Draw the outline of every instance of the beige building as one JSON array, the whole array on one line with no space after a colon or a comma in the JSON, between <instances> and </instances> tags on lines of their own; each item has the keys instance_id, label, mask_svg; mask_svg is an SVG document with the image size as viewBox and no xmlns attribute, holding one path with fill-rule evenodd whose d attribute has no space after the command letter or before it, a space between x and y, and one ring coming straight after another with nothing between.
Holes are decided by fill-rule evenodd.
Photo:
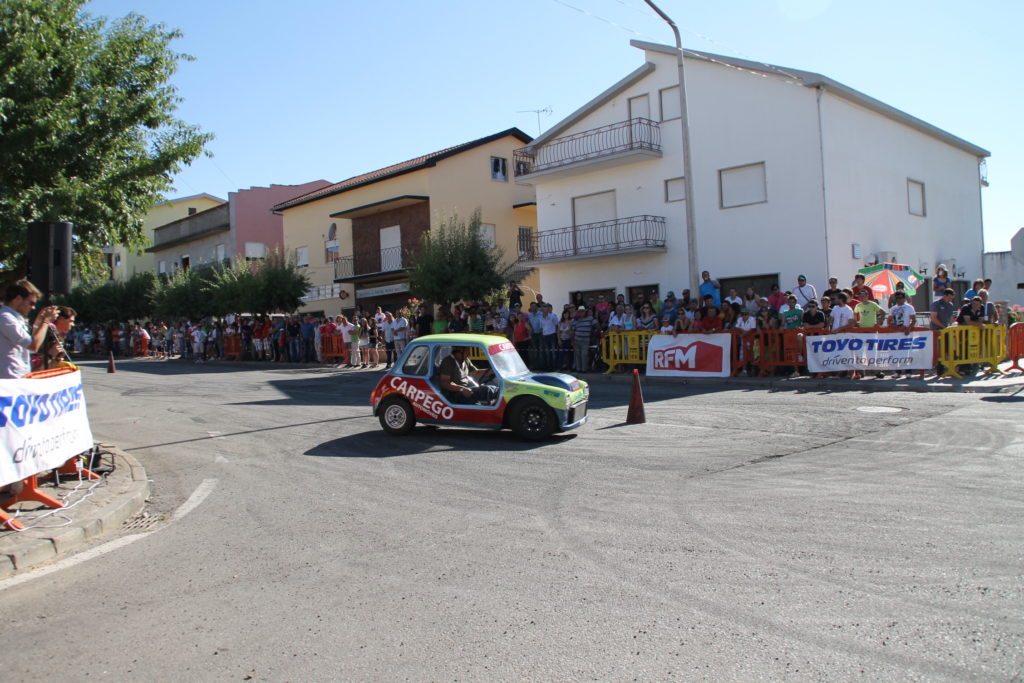
<instances>
[{"instance_id":1,"label":"beige building","mask_svg":"<svg viewBox=\"0 0 1024 683\"><path fill-rule=\"evenodd\" d=\"M503 250L506 260L521 260L520 244L529 249L536 226L536 207L532 188L513 183L512 152L532 139L524 133L515 128L357 176L278 204L274 209L283 215L286 252L305 268L313 286L302 311L334 314L359 308L371 313L378 306L393 310L405 304L416 292L409 292L407 267L425 232L454 214L467 219L479 207L481 214L481 234ZM518 276L527 295L539 286L536 272L522 271Z\"/></svg>"},{"instance_id":2,"label":"beige building","mask_svg":"<svg viewBox=\"0 0 1024 683\"><path fill-rule=\"evenodd\" d=\"M147 214L144 224L144 234L150 245L154 243L155 229L173 221L225 204L225 200L206 193L202 193L179 198L166 200L153 207ZM156 270L156 263L152 254L145 251L135 252L122 245L115 245L107 249L110 279L124 281L136 273Z\"/></svg>"}]
</instances>

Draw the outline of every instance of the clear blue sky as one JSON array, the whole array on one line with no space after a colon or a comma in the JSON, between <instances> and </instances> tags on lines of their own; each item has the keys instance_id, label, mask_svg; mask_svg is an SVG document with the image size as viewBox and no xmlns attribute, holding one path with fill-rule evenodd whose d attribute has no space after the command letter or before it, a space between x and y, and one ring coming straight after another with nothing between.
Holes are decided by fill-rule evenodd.
<instances>
[{"instance_id":1,"label":"clear blue sky","mask_svg":"<svg viewBox=\"0 0 1024 683\"><path fill-rule=\"evenodd\" d=\"M197 58L182 67L174 80L183 99L179 116L215 134L212 159L200 159L176 178L178 195L206 192L222 197L242 186L300 183L320 178L335 181L515 126L536 136L537 116L523 111L550 108L540 125L546 129L638 66L643 54L628 44L631 38L672 44L672 32L639 0L268 0L244 2L200 0L95 0L87 7L92 14L116 17L133 11L185 33L174 47ZM1024 1L1008 0L974 3L939 0L736 0L727 4L661 0L660 5L682 27L685 47L822 73L989 150L989 187L983 190L986 250L1007 250L1012 236L1024 223L1019 200L1024 183L1024 140L1019 119L1024 108L1024 51L1020 48Z\"/></svg>"}]
</instances>

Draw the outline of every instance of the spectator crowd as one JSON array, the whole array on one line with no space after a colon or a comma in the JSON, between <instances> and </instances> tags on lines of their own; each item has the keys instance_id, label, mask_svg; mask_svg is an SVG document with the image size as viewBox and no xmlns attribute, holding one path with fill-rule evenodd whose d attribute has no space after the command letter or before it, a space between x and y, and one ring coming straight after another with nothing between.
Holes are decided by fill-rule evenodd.
<instances>
[{"instance_id":1,"label":"spectator crowd","mask_svg":"<svg viewBox=\"0 0 1024 683\"><path fill-rule=\"evenodd\" d=\"M603 295L587 297L579 294L558 309L539 292L529 301L513 282L500 302L463 302L444 308L413 300L391 312L378 307L372 313L359 310L349 316L229 316L222 320L98 324L64 332L63 345L75 352L163 358L182 358L200 362L225 359L229 348L242 360L282 363L315 363L332 361L323 355L324 340L330 337L344 345L348 355L344 367L389 369L410 339L433 333L485 333L509 337L532 370L585 373L603 368L599 350L602 338L609 333L639 331L667 334L792 329L838 332L853 328L886 328L909 332L920 318L899 282L893 294L880 301L859 273L846 288L833 276L821 292L801 274L788 291L774 284L766 294L748 287L742 294L733 289L723 293L720 283L705 270L697 294L683 288L679 297L671 290L663 299L640 293L630 302L620 293L612 301ZM959 302L944 266L939 266L931 286L936 296L920 320L935 331L954 325L977 325L1006 322L1006 313L988 298L989 281L978 280Z\"/></svg>"}]
</instances>

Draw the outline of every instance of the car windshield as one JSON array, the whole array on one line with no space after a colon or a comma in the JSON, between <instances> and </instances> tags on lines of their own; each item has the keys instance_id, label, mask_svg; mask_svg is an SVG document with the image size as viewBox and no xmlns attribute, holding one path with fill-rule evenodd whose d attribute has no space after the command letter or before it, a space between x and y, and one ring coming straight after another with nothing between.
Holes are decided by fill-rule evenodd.
<instances>
[{"instance_id":1,"label":"car windshield","mask_svg":"<svg viewBox=\"0 0 1024 683\"><path fill-rule=\"evenodd\" d=\"M489 358L497 374L503 377L516 377L528 373L529 371L519 354L511 343L506 344L502 344L500 350L496 350L491 346Z\"/></svg>"}]
</instances>

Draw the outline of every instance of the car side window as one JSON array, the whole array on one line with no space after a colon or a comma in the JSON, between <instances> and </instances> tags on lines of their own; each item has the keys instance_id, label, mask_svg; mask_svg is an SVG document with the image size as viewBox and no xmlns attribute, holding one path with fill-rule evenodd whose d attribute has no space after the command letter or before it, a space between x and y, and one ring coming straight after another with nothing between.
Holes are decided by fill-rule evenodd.
<instances>
[{"instance_id":1,"label":"car side window","mask_svg":"<svg viewBox=\"0 0 1024 683\"><path fill-rule=\"evenodd\" d=\"M429 365L429 353L430 347L427 345L416 345L410 352L401 370L402 374L411 375L426 375Z\"/></svg>"}]
</instances>

